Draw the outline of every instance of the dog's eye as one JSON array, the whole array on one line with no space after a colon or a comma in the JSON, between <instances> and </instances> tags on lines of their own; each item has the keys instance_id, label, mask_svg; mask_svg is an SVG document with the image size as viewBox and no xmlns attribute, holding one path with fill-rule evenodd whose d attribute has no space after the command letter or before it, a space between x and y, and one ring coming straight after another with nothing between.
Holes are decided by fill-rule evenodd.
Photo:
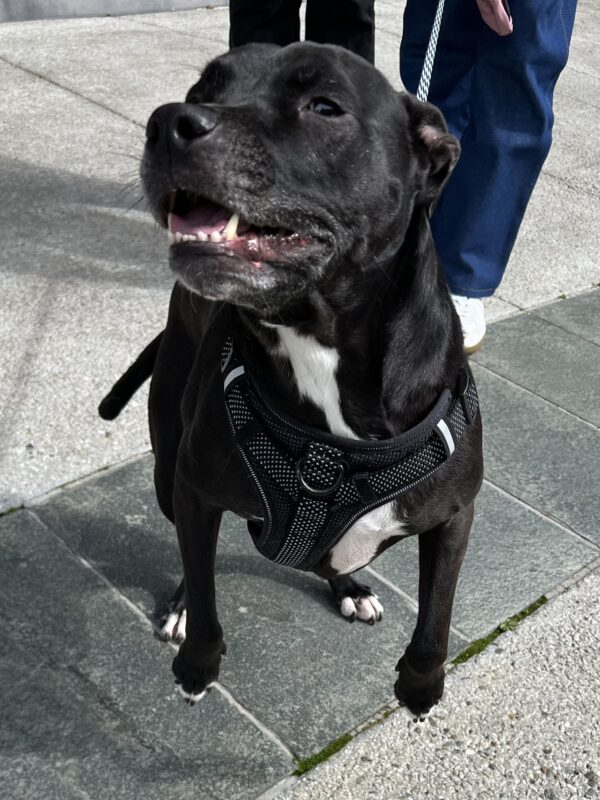
<instances>
[{"instance_id":1,"label":"dog's eye","mask_svg":"<svg viewBox=\"0 0 600 800\"><path fill-rule=\"evenodd\" d=\"M322 97L317 97L310 101L305 108L307 110L322 116L331 117L342 116L344 112L341 107L332 101Z\"/></svg>"}]
</instances>

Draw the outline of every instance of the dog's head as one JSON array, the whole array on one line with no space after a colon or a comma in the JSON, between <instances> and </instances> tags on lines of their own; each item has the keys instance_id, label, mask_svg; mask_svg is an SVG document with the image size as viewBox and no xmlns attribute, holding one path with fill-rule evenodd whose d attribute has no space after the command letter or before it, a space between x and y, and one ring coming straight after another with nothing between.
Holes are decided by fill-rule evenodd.
<instances>
[{"instance_id":1,"label":"dog's head","mask_svg":"<svg viewBox=\"0 0 600 800\"><path fill-rule=\"evenodd\" d=\"M432 106L396 92L376 68L341 48L305 43L282 48L266 45L247 45L210 62L183 102L158 107L149 120L141 175L152 212L161 225L170 229L170 266L186 287L208 298L234 303L264 314L275 312L291 300L334 281L337 275L364 274L387 261L398 251L415 208L431 208L458 157L459 145L447 131L441 114Z\"/></svg>"}]
</instances>

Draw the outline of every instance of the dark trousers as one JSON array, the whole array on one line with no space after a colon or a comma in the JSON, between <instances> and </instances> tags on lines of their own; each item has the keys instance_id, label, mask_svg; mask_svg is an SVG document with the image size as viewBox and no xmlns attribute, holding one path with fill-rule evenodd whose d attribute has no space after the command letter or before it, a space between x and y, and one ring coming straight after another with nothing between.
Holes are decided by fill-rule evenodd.
<instances>
[{"instance_id":1,"label":"dark trousers","mask_svg":"<svg viewBox=\"0 0 600 800\"><path fill-rule=\"evenodd\" d=\"M374 63L374 0L306 0L305 39L312 42L340 45ZM300 0L230 0L230 46L234 47L253 42L266 42L284 46L300 39Z\"/></svg>"},{"instance_id":2,"label":"dark trousers","mask_svg":"<svg viewBox=\"0 0 600 800\"><path fill-rule=\"evenodd\" d=\"M432 231L450 289L457 294L474 297L491 295L500 283L530 197L551 144L553 120L553 92L557 78L566 64L577 0L516 0L511 3L515 32L500 38L483 23L474 0L446 0L428 99L442 110L452 133L460 139L463 153L432 217ZM400 57L401 78L408 91L416 92L438 0L407 0Z\"/></svg>"}]
</instances>

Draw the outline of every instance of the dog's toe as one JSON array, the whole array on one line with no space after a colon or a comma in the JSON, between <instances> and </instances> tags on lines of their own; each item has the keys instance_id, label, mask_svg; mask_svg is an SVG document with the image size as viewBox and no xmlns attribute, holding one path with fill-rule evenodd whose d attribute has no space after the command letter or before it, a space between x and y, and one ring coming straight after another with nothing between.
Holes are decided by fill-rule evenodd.
<instances>
[{"instance_id":1,"label":"dog's toe","mask_svg":"<svg viewBox=\"0 0 600 800\"><path fill-rule=\"evenodd\" d=\"M185 690L181 684L177 686L179 693L183 698L185 702L191 706L193 706L205 697L210 691L215 682L212 682L199 692L195 692L193 691L189 692Z\"/></svg>"},{"instance_id":2,"label":"dog's toe","mask_svg":"<svg viewBox=\"0 0 600 800\"><path fill-rule=\"evenodd\" d=\"M340 610L342 615L351 622L357 619L372 624L381 620L383 616L383 607L375 594L368 594L370 595L361 596L354 598L349 596L343 597L340 603Z\"/></svg>"},{"instance_id":3,"label":"dog's toe","mask_svg":"<svg viewBox=\"0 0 600 800\"><path fill-rule=\"evenodd\" d=\"M186 637L186 612L184 608L182 611L173 611L169 613L160 629L160 634L165 641L173 641L177 643L182 643Z\"/></svg>"}]
</instances>

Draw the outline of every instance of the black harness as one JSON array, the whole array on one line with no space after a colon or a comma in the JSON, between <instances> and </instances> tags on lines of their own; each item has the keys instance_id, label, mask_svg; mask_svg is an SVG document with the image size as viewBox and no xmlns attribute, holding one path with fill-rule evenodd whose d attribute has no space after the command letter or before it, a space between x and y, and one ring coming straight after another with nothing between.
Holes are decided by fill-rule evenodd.
<instances>
[{"instance_id":1,"label":"black harness","mask_svg":"<svg viewBox=\"0 0 600 800\"><path fill-rule=\"evenodd\" d=\"M455 394L445 388L431 412L421 423L398 436L387 440L369 441L339 437L304 424L275 409L258 393L230 339L225 344L222 355L225 406L237 448L260 495L264 518L262 523L249 522L248 527L257 548L264 556L277 563L305 570L313 568L355 522L369 511L399 497L426 480L441 468L451 456L459 439L478 413L478 397L472 377L466 369L460 369Z\"/></svg>"}]
</instances>

